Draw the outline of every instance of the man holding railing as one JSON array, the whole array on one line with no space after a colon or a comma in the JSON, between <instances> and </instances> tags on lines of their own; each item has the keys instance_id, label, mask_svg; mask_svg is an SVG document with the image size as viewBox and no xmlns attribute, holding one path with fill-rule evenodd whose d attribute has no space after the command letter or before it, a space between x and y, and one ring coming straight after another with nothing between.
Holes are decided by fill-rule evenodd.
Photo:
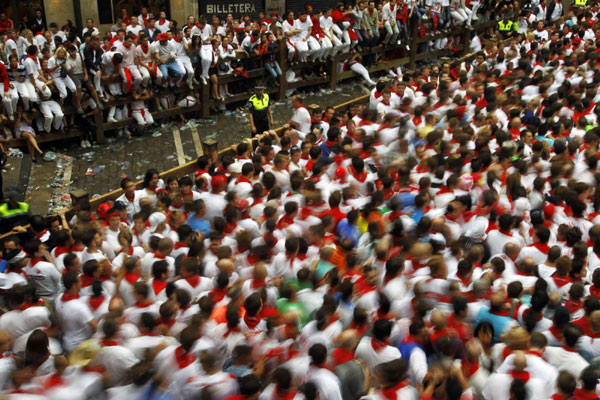
<instances>
[{"instance_id":1,"label":"man holding railing","mask_svg":"<svg viewBox=\"0 0 600 400\"><path fill-rule=\"evenodd\" d=\"M172 87L176 83L178 83L183 79L184 73L176 62L176 52L171 43L169 43L169 33L162 33L158 35L158 41L153 45L155 61L163 76L164 81L164 85L166 85L170 75L172 80L171 85Z\"/></svg>"}]
</instances>

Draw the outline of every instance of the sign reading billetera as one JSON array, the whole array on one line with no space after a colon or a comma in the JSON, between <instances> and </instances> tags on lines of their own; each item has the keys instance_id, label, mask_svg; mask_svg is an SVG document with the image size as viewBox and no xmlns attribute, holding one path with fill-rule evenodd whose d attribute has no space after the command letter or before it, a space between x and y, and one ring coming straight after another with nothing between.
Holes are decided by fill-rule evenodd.
<instances>
[{"instance_id":1,"label":"sign reading billetera","mask_svg":"<svg viewBox=\"0 0 600 400\"><path fill-rule=\"evenodd\" d=\"M244 15L249 15L252 17L257 16L259 11L264 10L264 0L229 1L225 0L209 0L205 1L200 1L199 4L200 12L208 16L217 15L223 18L228 14L232 14L234 18L238 18Z\"/></svg>"}]
</instances>

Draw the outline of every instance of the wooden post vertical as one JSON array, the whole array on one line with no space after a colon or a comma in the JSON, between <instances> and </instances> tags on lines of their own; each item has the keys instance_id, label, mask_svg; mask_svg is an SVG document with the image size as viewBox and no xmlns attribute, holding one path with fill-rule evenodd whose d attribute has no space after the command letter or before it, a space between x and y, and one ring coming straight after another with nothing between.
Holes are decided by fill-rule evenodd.
<instances>
[{"instance_id":1,"label":"wooden post vertical","mask_svg":"<svg viewBox=\"0 0 600 400\"><path fill-rule=\"evenodd\" d=\"M287 85L286 75L287 67L287 53L286 42L285 38L280 40L279 51L277 58L282 74L279 81L279 85L278 98L279 100L284 99L286 95Z\"/></svg>"},{"instance_id":2,"label":"wooden post vertical","mask_svg":"<svg viewBox=\"0 0 600 400\"><path fill-rule=\"evenodd\" d=\"M471 29L464 27L463 26L463 31L461 37L462 51L461 49L460 54L461 56L465 56L468 52L469 48L469 44L472 28Z\"/></svg>"},{"instance_id":3,"label":"wooden post vertical","mask_svg":"<svg viewBox=\"0 0 600 400\"><path fill-rule=\"evenodd\" d=\"M96 126L96 138L97 142L101 144L104 143L104 127L103 112L99 109L97 109L97 111L94 115L94 122Z\"/></svg>"},{"instance_id":4,"label":"wooden post vertical","mask_svg":"<svg viewBox=\"0 0 600 400\"><path fill-rule=\"evenodd\" d=\"M411 26L410 42L409 65L409 69L415 69L417 51L419 43L418 40L418 22L413 20Z\"/></svg>"},{"instance_id":5,"label":"wooden post vertical","mask_svg":"<svg viewBox=\"0 0 600 400\"><path fill-rule=\"evenodd\" d=\"M339 56L337 53L333 58L332 56L329 66L330 89L335 90L337 86L337 82L338 68L337 68L339 61Z\"/></svg>"},{"instance_id":6,"label":"wooden post vertical","mask_svg":"<svg viewBox=\"0 0 600 400\"><path fill-rule=\"evenodd\" d=\"M201 86L201 96L202 100L201 107L201 115L203 119L205 119L209 118L210 114L210 81L208 84L204 85Z\"/></svg>"}]
</instances>

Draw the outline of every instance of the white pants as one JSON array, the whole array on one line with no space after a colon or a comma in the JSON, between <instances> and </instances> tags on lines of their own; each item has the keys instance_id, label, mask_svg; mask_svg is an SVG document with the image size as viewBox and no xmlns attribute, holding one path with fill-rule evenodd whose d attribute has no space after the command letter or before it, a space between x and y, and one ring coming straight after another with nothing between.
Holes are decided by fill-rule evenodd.
<instances>
[{"instance_id":1,"label":"white pants","mask_svg":"<svg viewBox=\"0 0 600 400\"><path fill-rule=\"evenodd\" d=\"M72 80L69 76L64 77L66 78L53 78L56 87L59 92L60 98L64 99L68 96L67 89L69 89L74 94L77 90L76 86Z\"/></svg>"},{"instance_id":2,"label":"white pants","mask_svg":"<svg viewBox=\"0 0 600 400\"><path fill-rule=\"evenodd\" d=\"M347 29L341 30L337 24L334 24L332 29L335 34L340 42L342 43L341 52L345 53L349 52L350 48L356 46L357 40L355 44L351 41L349 33ZM350 23L344 22L344 26L350 26Z\"/></svg>"},{"instance_id":3,"label":"white pants","mask_svg":"<svg viewBox=\"0 0 600 400\"><path fill-rule=\"evenodd\" d=\"M35 88L29 79L26 79L25 86L28 92L28 96L30 101L35 102L39 102L40 99L37 93ZM43 97L46 98L51 96L51 92L47 85L45 90L43 89L44 83L36 79L35 84L42 94Z\"/></svg>"},{"instance_id":4,"label":"white pants","mask_svg":"<svg viewBox=\"0 0 600 400\"><path fill-rule=\"evenodd\" d=\"M323 61L328 57L332 55L334 48L332 42L326 37L324 37L320 39L321 50L322 48L321 60Z\"/></svg>"},{"instance_id":5,"label":"white pants","mask_svg":"<svg viewBox=\"0 0 600 400\"><path fill-rule=\"evenodd\" d=\"M142 109L144 110L133 110L132 112L132 116L136 121L138 124L142 126L146 125L150 125L154 122L153 118L151 114L147 108Z\"/></svg>"},{"instance_id":6,"label":"white pants","mask_svg":"<svg viewBox=\"0 0 600 400\"><path fill-rule=\"evenodd\" d=\"M350 69L357 74L363 77L364 80L370 85L374 85L376 84L370 77L368 70L360 63L355 63L351 65L350 64Z\"/></svg>"},{"instance_id":7,"label":"white pants","mask_svg":"<svg viewBox=\"0 0 600 400\"><path fill-rule=\"evenodd\" d=\"M0 90L2 98L2 102L4 106L6 112L8 116L14 115L17 105L19 98L19 94L16 86L13 83L13 88L8 88L9 97L4 96L5 90L4 83L0 83Z\"/></svg>"},{"instance_id":8,"label":"white pants","mask_svg":"<svg viewBox=\"0 0 600 400\"><path fill-rule=\"evenodd\" d=\"M323 53L323 50L319 42L315 37L311 36L307 39L307 41L306 42L309 48L308 52L307 57L312 57L313 61L314 60L320 59Z\"/></svg>"},{"instance_id":9,"label":"white pants","mask_svg":"<svg viewBox=\"0 0 600 400\"><path fill-rule=\"evenodd\" d=\"M344 45L340 39L335 35L333 35L331 39L331 44L332 42L333 47L330 53L330 56L333 57L343 51L344 47Z\"/></svg>"},{"instance_id":10,"label":"white pants","mask_svg":"<svg viewBox=\"0 0 600 400\"><path fill-rule=\"evenodd\" d=\"M309 49L308 42L301 39L291 40L286 38L286 42L288 51L288 57L291 62L296 61L301 62L305 62L309 54Z\"/></svg>"},{"instance_id":11,"label":"white pants","mask_svg":"<svg viewBox=\"0 0 600 400\"><path fill-rule=\"evenodd\" d=\"M192 82L194 75L194 69L192 65L191 61L189 57L187 57L182 59L178 58L176 61L179 66L184 73L186 73L184 79L189 86Z\"/></svg>"},{"instance_id":12,"label":"white pants","mask_svg":"<svg viewBox=\"0 0 600 400\"><path fill-rule=\"evenodd\" d=\"M122 106L117 107L112 105L109 109L107 117L109 118L113 118L118 121L119 121L127 117L128 109L126 104Z\"/></svg>"},{"instance_id":13,"label":"white pants","mask_svg":"<svg viewBox=\"0 0 600 400\"><path fill-rule=\"evenodd\" d=\"M200 54L202 70L202 77L208 80L209 76L208 73L213 61L212 45L202 45L200 50Z\"/></svg>"},{"instance_id":14,"label":"white pants","mask_svg":"<svg viewBox=\"0 0 600 400\"><path fill-rule=\"evenodd\" d=\"M126 66L122 65L120 71L120 75L124 82L125 91L127 92L127 85L129 79L126 74L126 68L130 72L131 76L131 81L129 82L132 86L132 90L140 86L142 82L142 76L137 66L133 65Z\"/></svg>"},{"instance_id":15,"label":"white pants","mask_svg":"<svg viewBox=\"0 0 600 400\"><path fill-rule=\"evenodd\" d=\"M470 4L471 10L470 8L471 13L470 16L469 23L471 23L472 19L477 19L477 11L480 6L480 2L478 1L471 1Z\"/></svg>"},{"instance_id":16,"label":"white pants","mask_svg":"<svg viewBox=\"0 0 600 400\"><path fill-rule=\"evenodd\" d=\"M154 71L153 70L152 75L148 69L148 68L142 66L138 66L138 68L142 77L142 85L146 87L154 75ZM161 84L162 82L162 73L159 68L155 68L155 80L157 84Z\"/></svg>"},{"instance_id":17,"label":"white pants","mask_svg":"<svg viewBox=\"0 0 600 400\"><path fill-rule=\"evenodd\" d=\"M64 116L60 104L53 100L43 100L40 105L40 110L44 118L44 129L48 134L53 126L55 130L59 130Z\"/></svg>"},{"instance_id":18,"label":"white pants","mask_svg":"<svg viewBox=\"0 0 600 400\"><path fill-rule=\"evenodd\" d=\"M451 10L450 14L452 18L456 23L461 24L462 24L468 21L470 22L470 15L472 14L470 10L466 8L459 8L455 10Z\"/></svg>"}]
</instances>

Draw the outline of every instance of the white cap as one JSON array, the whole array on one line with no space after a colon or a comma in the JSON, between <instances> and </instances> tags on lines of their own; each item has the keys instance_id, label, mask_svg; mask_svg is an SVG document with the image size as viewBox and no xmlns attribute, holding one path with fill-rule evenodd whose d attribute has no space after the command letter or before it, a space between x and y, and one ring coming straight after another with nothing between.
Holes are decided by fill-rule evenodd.
<instances>
[{"instance_id":1,"label":"white cap","mask_svg":"<svg viewBox=\"0 0 600 400\"><path fill-rule=\"evenodd\" d=\"M150 230L151 232L155 232L157 227L162 223L166 221L166 217L165 214L158 212L154 212L149 216Z\"/></svg>"}]
</instances>

